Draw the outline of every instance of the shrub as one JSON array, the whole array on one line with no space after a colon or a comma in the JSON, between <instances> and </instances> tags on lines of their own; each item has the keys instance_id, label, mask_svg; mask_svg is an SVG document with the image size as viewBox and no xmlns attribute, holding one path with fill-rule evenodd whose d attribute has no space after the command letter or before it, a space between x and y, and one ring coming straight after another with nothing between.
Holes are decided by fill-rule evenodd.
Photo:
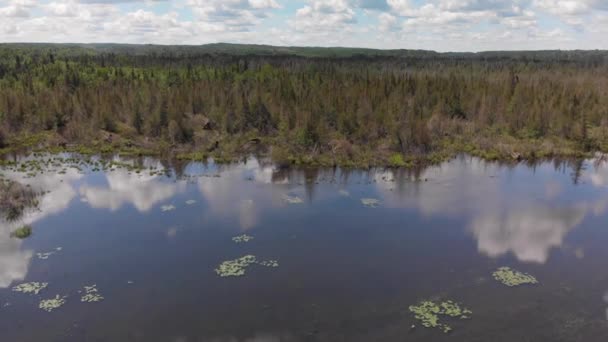
<instances>
[{"instance_id":1,"label":"shrub","mask_svg":"<svg viewBox=\"0 0 608 342\"><path fill-rule=\"evenodd\" d=\"M11 235L15 237L20 239L24 239L28 237L32 234L32 230L31 226L27 225L25 225L15 230Z\"/></svg>"}]
</instances>

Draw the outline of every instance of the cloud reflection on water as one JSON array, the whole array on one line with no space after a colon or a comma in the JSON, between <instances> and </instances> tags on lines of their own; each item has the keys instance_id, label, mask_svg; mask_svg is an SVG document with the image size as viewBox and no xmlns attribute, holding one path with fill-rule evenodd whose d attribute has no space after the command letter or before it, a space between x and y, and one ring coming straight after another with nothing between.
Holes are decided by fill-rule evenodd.
<instances>
[{"instance_id":1,"label":"cloud reflection on water","mask_svg":"<svg viewBox=\"0 0 608 342\"><path fill-rule=\"evenodd\" d=\"M72 182L79 180L82 176L78 171L71 169L64 174L51 173L41 174L33 178L27 177L22 173L9 171L4 173L5 177L25 185L30 185L35 191L46 191L39 199L39 208L35 210L27 210L19 220L14 222L0 221L0 288L7 288L15 281L23 280L27 274L33 251L29 250L23 250L21 246L23 241L10 237L10 233L20 226L33 224L50 215L58 214L67 208L76 195Z\"/></svg>"},{"instance_id":2,"label":"cloud reflection on water","mask_svg":"<svg viewBox=\"0 0 608 342\"><path fill-rule=\"evenodd\" d=\"M489 163L473 158L460 158L448 163L422 171L417 180L390 171L376 176L378 188L388 206L415 208L425 215L453 215L469 217L468 228L477 242L479 251L488 256L494 258L511 253L521 262L545 263L552 248L560 248L567 234L580 224L587 215L602 215L606 210L608 199L561 204L557 201L563 193L563 185L551 179L543 179L536 183L534 179L520 180L531 184L519 184L515 181L502 182L494 176L503 171L502 177L507 177L509 173L504 174L504 168L495 163ZM605 163L587 175L595 186L608 186L608 164ZM384 179L395 179L394 183L382 181ZM534 193L539 193L541 198L535 198ZM512 190L514 185L523 187Z\"/></svg>"},{"instance_id":3,"label":"cloud reflection on water","mask_svg":"<svg viewBox=\"0 0 608 342\"><path fill-rule=\"evenodd\" d=\"M107 185L101 186L82 185L79 190L81 197L87 201L91 207L108 209L115 211L128 204L134 206L139 212L146 212L159 203L171 198L177 194L184 191L186 187L185 182L169 183L159 181L162 176L154 175L136 175L124 169L118 169L114 171L106 173Z\"/></svg>"}]
</instances>

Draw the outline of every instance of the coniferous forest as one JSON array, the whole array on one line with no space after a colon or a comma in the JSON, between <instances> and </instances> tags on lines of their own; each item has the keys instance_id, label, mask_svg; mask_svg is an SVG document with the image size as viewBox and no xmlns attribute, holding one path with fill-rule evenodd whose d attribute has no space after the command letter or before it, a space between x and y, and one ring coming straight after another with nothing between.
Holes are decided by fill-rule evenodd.
<instances>
[{"instance_id":1,"label":"coniferous forest","mask_svg":"<svg viewBox=\"0 0 608 342\"><path fill-rule=\"evenodd\" d=\"M4 154L24 148L153 154L168 153L176 158L230 160L250 154L269 155L277 162L330 165L361 166L378 165L405 166L424 161L439 160L460 151L490 159L521 158L529 159L556 156L579 156L598 151L608 151L608 51L570 51L455 53L441 54L432 52L403 50L383 51L360 49L280 48L241 45L175 46L2 44L0 48L0 148Z\"/></svg>"}]
</instances>

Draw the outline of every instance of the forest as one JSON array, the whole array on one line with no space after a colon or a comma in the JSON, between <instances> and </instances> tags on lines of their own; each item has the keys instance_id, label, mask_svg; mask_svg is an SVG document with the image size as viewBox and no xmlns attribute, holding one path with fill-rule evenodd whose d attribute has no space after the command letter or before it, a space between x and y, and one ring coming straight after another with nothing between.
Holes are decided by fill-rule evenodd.
<instances>
[{"instance_id":1,"label":"forest","mask_svg":"<svg viewBox=\"0 0 608 342\"><path fill-rule=\"evenodd\" d=\"M401 167L442 160L457 153L465 152L488 159L533 159L551 157L583 156L600 151L608 152L608 51L555 51L460 53L438 53L430 51L312 48L282 48L263 46L217 44L201 46L38 44L0 44L0 153L6 154L24 149L47 150L72 150L84 153L164 154L183 159L233 161L252 154L269 157L282 164Z\"/></svg>"}]
</instances>

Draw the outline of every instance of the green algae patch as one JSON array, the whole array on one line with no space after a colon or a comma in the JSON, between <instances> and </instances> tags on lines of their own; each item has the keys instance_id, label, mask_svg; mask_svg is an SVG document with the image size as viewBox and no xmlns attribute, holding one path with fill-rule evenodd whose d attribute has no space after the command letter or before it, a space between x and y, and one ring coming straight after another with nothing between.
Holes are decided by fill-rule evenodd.
<instances>
[{"instance_id":1,"label":"green algae patch","mask_svg":"<svg viewBox=\"0 0 608 342\"><path fill-rule=\"evenodd\" d=\"M83 291L79 292L84 293L81 298L81 302L91 303L95 302L99 302L103 300L104 300L104 298L100 293L96 286L96 284L89 286L84 286Z\"/></svg>"},{"instance_id":2,"label":"green algae patch","mask_svg":"<svg viewBox=\"0 0 608 342\"><path fill-rule=\"evenodd\" d=\"M501 267L497 270L493 274L494 279L502 283L507 286L512 287L529 284L531 285L538 284L538 280L534 276L517 271L512 269L508 267Z\"/></svg>"},{"instance_id":3,"label":"green algae patch","mask_svg":"<svg viewBox=\"0 0 608 342\"><path fill-rule=\"evenodd\" d=\"M289 204L302 204L303 202L303 201L300 197L296 196L291 196L287 195L283 197L284 201Z\"/></svg>"},{"instance_id":4,"label":"green algae patch","mask_svg":"<svg viewBox=\"0 0 608 342\"><path fill-rule=\"evenodd\" d=\"M26 294L38 294L48 286L48 283L44 282L30 282L28 283L23 283L13 287L12 290L15 292L20 292Z\"/></svg>"},{"instance_id":5,"label":"green algae patch","mask_svg":"<svg viewBox=\"0 0 608 342\"><path fill-rule=\"evenodd\" d=\"M246 243L254 239L254 237L246 234L242 234L244 235L237 236L232 238L232 240L236 243Z\"/></svg>"},{"instance_id":6,"label":"green algae patch","mask_svg":"<svg viewBox=\"0 0 608 342\"><path fill-rule=\"evenodd\" d=\"M415 318L420 321L423 326L427 328L437 328L446 333L451 331L452 327L446 323L441 322L441 317L446 318L469 319L472 314L472 311L466 308L462 307L458 304L450 300L442 302L424 301L416 305L409 306L409 311L413 313Z\"/></svg>"},{"instance_id":7,"label":"green algae patch","mask_svg":"<svg viewBox=\"0 0 608 342\"><path fill-rule=\"evenodd\" d=\"M361 203L365 206L371 208L376 208L380 205L380 201L378 199L370 198L363 198L362 200L361 198Z\"/></svg>"},{"instance_id":8,"label":"green algae patch","mask_svg":"<svg viewBox=\"0 0 608 342\"><path fill-rule=\"evenodd\" d=\"M17 229L11 233L11 236L15 237L19 239L24 239L29 237L32 233L32 227L28 225L24 226L23 226Z\"/></svg>"},{"instance_id":9,"label":"green algae patch","mask_svg":"<svg viewBox=\"0 0 608 342\"><path fill-rule=\"evenodd\" d=\"M39 304L39 308L45 311L50 312L64 305L66 301L67 296L60 297L62 296L56 294L55 298L48 299L42 300Z\"/></svg>"},{"instance_id":10,"label":"green algae patch","mask_svg":"<svg viewBox=\"0 0 608 342\"><path fill-rule=\"evenodd\" d=\"M218 276L223 277L239 277L245 275L247 268L253 264L257 264L261 266L275 268L279 266L278 261L274 260L266 260L260 261L253 255L247 255L240 258L232 260L225 261L221 263L215 271Z\"/></svg>"}]
</instances>

